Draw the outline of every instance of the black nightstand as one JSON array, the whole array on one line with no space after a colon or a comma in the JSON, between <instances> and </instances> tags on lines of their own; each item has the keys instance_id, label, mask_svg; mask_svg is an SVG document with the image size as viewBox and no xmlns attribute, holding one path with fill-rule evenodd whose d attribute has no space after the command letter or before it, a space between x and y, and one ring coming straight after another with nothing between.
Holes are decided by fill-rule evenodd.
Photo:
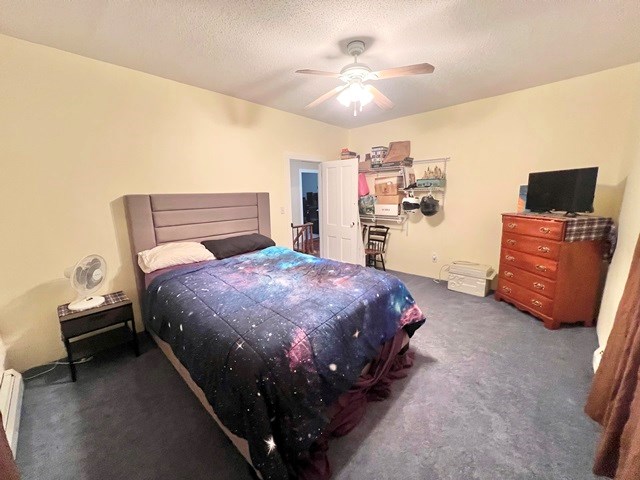
<instances>
[{"instance_id":1,"label":"black nightstand","mask_svg":"<svg viewBox=\"0 0 640 480\"><path fill-rule=\"evenodd\" d=\"M62 338L66 348L72 381L76 382L76 369L73 362L104 348L129 341L131 342L136 356L139 356L139 349L132 307L132 303L123 292L119 291L105 295L105 303L98 307L81 311L73 311L68 309L68 304L58 306L57 310L61 328ZM121 327L109 330L71 342L71 339L112 326L123 323ZM130 321L131 327L127 326Z\"/></svg>"}]
</instances>

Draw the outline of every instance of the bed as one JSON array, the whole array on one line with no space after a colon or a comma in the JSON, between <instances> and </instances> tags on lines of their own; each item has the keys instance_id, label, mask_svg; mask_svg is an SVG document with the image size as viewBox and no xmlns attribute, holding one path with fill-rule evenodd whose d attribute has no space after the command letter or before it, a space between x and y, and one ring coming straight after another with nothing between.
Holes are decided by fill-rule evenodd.
<instances>
[{"instance_id":1,"label":"bed","mask_svg":"<svg viewBox=\"0 0 640 480\"><path fill-rule=\"evenodd\" d=\"M269 198L268 193L242 193L234 194L181 194L129 195L124 197L134 270L146 329L204 406L262 479L327 478L332 474L326 457L327 437L347 433L363 414L367 399L386 397L391 379L402 375L411 362L407 339L424 323L424 316L401 281L391 275L358 266L318 258L276 246L224 259L173 268L150 279L137 266L137 253L168 242L215 240L254 232L270 237Z\"/></svg>"}]
</instances>

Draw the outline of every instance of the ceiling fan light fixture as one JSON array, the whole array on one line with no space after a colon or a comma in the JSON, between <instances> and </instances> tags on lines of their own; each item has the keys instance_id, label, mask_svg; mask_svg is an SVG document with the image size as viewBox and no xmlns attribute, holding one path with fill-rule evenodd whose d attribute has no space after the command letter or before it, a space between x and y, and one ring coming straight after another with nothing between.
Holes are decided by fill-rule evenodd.
<instances>
[{"instance_id":1,"label":"ceiling fan light fixture","mask_svg":"<svg viewBox=\"0 0 640 480\"><path fill-rule=\"evenodd\" d=\"M355 103L359 104L361 106L367 105L369 103L373 100L373 95L359 83L352 83L338 95L337 99L343 106L348 107Z\"/></svg>"},{"instance_id":2,"label":"ceiling fan light fixture","mask_svg":"<svg viewBox=\"0 0 640 480\"><path fill-rule=\"evenodd\" d=\"M358 58L365 51L365 43L360 40L353 40L347 46L347 51L353 58L353 62L343 67L340 73L306 69L297 71L295 73L337 78L345 83L322 95L304 107L307 109L315 107L337 95L337 99L343 106L353 109L353 113L356 117L358 111L362 111L362 107L373 101L376 106L383 110L388 110L394 107L393 102L371 84L366 82L402 77L433 73L434 67L427 63L416 64L374 71L367 65L358 62Z\"/></svg>"}]
</instances>

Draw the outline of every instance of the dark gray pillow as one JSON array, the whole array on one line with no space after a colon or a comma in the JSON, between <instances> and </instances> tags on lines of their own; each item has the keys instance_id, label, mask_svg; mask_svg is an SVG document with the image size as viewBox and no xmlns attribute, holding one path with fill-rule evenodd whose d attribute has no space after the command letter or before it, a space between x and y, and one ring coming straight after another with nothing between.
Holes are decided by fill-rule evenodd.
<instances>
[{"instance_id":1,"label":"dark gray pillow","mask_svg":"<svg viewBox=\"0 0 640 480\"><path fill-rule=\"evenodd\" d=\"M275 246L275 242L270 238L260 234L252 234L236 236L223 239L202 241L201 243L218 259L222 259L241 254L263 249L268 247Z\"/></svg>"}]
</instances>

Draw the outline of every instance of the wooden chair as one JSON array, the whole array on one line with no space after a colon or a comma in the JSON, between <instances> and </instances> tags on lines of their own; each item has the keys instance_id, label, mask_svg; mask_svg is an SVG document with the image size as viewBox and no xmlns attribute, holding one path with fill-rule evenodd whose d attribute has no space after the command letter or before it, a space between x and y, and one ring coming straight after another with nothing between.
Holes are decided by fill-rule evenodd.
<instances>
[{"instance_id":1,"label":"wooden chair","mask_svg":"<svg viewBox=\"0 0 640 480\"><path fill-rule=\"evenodd\" d=\"M293 250L302 253L316 255L317 253L314 246L313 227L312 221L301 225L294 225L291 222L292 234L292 238Z\"/></svg>"},{"instance_id":2,"label":"wooden chair","mask_svg":"<svg viewBox=\"0 0 640 480\"><path fill-rule=\"evenodd\" d=\"M389 227L373 225L368 227L368 236L365 250L366 260L366 265L370 267L378 268L378 263L382 265L382 270L386 271L384 260L384 255L386 251L386 242L388 237Z\"/></svg>"}]
</instances>

